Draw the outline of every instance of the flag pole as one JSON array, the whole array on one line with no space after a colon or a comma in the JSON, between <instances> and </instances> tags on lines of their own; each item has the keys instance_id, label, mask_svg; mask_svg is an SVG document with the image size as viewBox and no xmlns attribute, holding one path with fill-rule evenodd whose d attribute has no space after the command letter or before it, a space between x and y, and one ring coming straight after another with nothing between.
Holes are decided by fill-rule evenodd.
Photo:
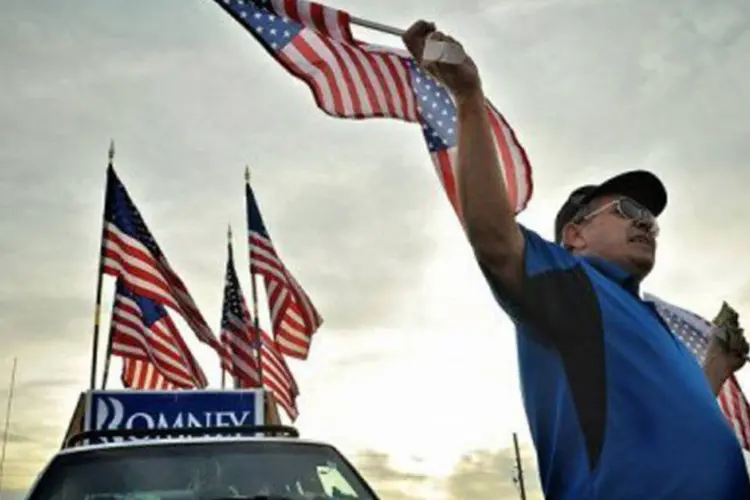
<instances>
[{"instance_id":1,"label":"flag pole","mask_svg":"<svg viewBox=\"0 0 750 500\"><path fill-rule=\"evenodd\" d=\"M113 333L110 327L110 333L108 337L106 354L103 371L102 378L101 388L102 390L106 389L112 353L112 341ZM115 310L116 304L116 300L113 301L110 318L113 318Z\"/></svg>"},{"instance_id":2,"label":"flag pole","mask_svg":"<svg viewBox=\"0 0 750 500\"><path fill-rule=\"evenodd\" d=\"M8 396L5 418L5 423L4 427L2 451L0 453L0 498L2 497L3 491L3 483L5 471L6 450L9 436L9 428L12 405L14 394L18 357L14 357L12 366L9 391Z\"/></svg>"},{"instance_id":3,"label":"flag pole","mask_svg":"<svg viewBox=\"0 0 750 500\"><path fill-rule=\"evenodd\" d=\"M466 59L466 53L459 43L437 40L428 35L423 51L422 57L424 62L441 62L449 64L460 64ZM393 35L400 37L404 36L405 30L388 25L368 20L353 16L350 16L349 20L351 24L370 29L383 33Z\"/></svg>"},{"instance_id":4,"label":"flag pole","mask_svg":"<svg viewBox=\"0 0 750 500\"><path fill-rule=\"evenodd\" d=\"M90 389L95 389L96 385L96 379L98 354L102 296L103 276L103 250L105 230L104 219L104 214L106 211L106 182L105 185L105 205L103 209L101 237L99 253L98 274L97 278L94 319L94 327L92 347L92 354L90 380ZM115 151L114 146L114 141L111 139L108 155L108 170L112 168Z\"/></svg>"},{"instance_id":5,"label":"flag pole","mask_svg":"<svg viewBox=\"0 0 750 500\"><path fill-rule=\"evenodd\" d=\"M262 355L263 341L259 326L257 287L255 276L252 270L252 261L249 262L250 271L251 289L253 308L253 327L257 345L257 358L258 370L260 381L261 390L265 388L263 374ZM249 168L246 164L245 174L246 190L246 195L247 197L247 192L250 188L250 173ZM249 251L248 255L252 255L252 251Z\"/></svg>"},{"instance_id":6,"label":"flag pole","mask_svg":"<svg viewBox=\"0 0 750 500\"><path fill-rule=\"evenodd\" d=\"M229 263L229 259L232 255L232 235L231 224L228 225L227 234L228 250L228 254L227 258ZM221 388L224 389L226 388L226 378L227 372L225 369L223 362L220 361L221 373ZM226 346L222 342L222 348L228 350Z\"/></svg>"},{"instance_id":7,"label":"flag pole","mask_svg":"<svg viewBox=\"0 0 750 500\"><path fill-rule=\"evenodd\" d=\"M362 27L370 29L384 33L393 35L401 37L406 31L392 26L368 20L353 16L350 16L350 23Z\"/></svg>"}]
</instances>

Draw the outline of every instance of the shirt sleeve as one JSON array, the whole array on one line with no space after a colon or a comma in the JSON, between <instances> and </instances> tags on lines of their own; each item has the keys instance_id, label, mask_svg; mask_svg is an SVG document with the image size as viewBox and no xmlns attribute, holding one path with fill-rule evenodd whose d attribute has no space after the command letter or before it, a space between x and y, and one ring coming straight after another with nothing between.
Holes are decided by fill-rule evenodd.
<instances>
[{"instance_id":1,"label":"shirt sleeve","mask_svg":"<svg viewBox=\"0 0 750 500\"><path fill-rule=\"evenodd\" d=\"M537 333L556 344L561 341L570 342L581 336L590 336L593 330L601 331L601 314L595 290L580 258L573 255L561 246L546 240L533 231L519 225L525 241L524 250L524 270L520 293L511 295L498 280L494 278L486 267L479 264L497 302L516 324L525 324Z\"/></svg>"}]
</instances>

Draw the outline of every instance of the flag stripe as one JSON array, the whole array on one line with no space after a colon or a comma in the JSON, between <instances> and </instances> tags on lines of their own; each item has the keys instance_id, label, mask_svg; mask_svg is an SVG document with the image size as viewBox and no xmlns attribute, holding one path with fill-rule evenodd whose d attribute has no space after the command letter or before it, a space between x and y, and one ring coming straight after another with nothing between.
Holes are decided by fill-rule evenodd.
<instances>
[{"instance_id":1,"label":"flag stripe","mask_svg":"<svg viewBox=\"0 0 750 500\"><path fill-rule=\"evenodd\" d=\"M173 390L179 388L170 382L149 362L139 359L130 359L126 358L124 361L121 379L124 387L143 390Z\"/></svg>"},{"instance_id":2,"label":"flag stripe","mask_svg":"<svg viewBox=\"0 0 750 500\"><path fill-rule=\"evenodd\" d=\"M205 375L190 351L165 309L148 298L136 295L123 280L117 280L116 289L110 327L110 354L122 357L125 361L130 360L139 360L151 366L172 385L185 388L204 387L208 384ZM143 364L135 364L123 372L123 380L136 380L145 368Z\"/></svg>"}]
</instances>

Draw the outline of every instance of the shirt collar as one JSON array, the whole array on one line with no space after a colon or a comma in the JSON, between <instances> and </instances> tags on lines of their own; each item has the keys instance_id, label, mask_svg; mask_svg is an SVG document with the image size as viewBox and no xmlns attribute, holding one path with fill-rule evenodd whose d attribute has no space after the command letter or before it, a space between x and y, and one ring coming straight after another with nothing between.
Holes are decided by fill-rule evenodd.
<instances>
[{"instance_id":1,"label":"shirt collar","mask_svg":"<svg viewBox=\"0 0 750 500\"><path fill-rule=\"evenodd\" d=\"M597 257L590 256L585 258L585 260L612 281L614 281L635 295L639 295L640 285L639 281L632 275L616 265Z\"/></svg>"}]
</instances>

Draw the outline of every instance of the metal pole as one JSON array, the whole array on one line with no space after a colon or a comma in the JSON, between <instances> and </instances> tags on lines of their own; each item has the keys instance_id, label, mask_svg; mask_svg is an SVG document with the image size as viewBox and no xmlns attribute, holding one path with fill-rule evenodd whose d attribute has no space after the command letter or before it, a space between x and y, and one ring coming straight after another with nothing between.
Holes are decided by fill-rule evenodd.
<instances>
[{"instance_id":1,"label":"metal pole","mask_svg":"<svg viewBox=\"0 0 750 500\"><path fill-rule=\"evenodd\" d=\"M366 28L401 37L404 33L406 31L395 27L375 22L352 16L350 16L350 20L351 24L357 25Z\"/></svg>"},{"instance_id":2,"label":"metal pole","mask_svg":"<svg viewBox=\"0 0 750 500\"><path fill-rule=\"evenodd\" d=\"M111 362L112 352L112 347L114 331L112 329L112 320L110 320L110 330L107 345L106 355L102 377L101 389L105 391L108 380L109 370ZM115 311L116 307L117 298L115 296L115 300L113 300L112 308L110 318L114 318Z\"/></svg>"},{"instance_id":3,"label":"metal pole","mask_svg":"<svg viewBox=\"0 0 750 500\"><path fill-rule=\"evenodd\" d=\"M226 389L227 371L224 366L224 362L226 361L227 365L232 367L232 371L235 371L233 351L229 341L229 339L225 343L223 333L220 339L223 351L222 355L223 359L220 360L221 376L221 388ZM228 225L227 234L227 276L224 277L226 281L229 277L229 264L233 265L232 231L231 229L231 225ZM226 302L226 282L224 296L222 300ZM222 310L222 322L224 312ZM236 377L232 376L233 380L236 380ZM225 307L223 303L221 307ZM234 385L236 389L236 383Z\"/></svg>"},{"instance_id":4,"label":"metal pole","mask_svg":"<svg viewBox=\"0 0 750 500\"><path fill-rule=\"evenodd\" d=\"M466 53L460 44L436 39L428 35L423 50L422 58L423 62L440 62L448 64L461 64L466 58ZM406 31L395 27L356 17L350 17L350 22L355 25L400 37L406 32Z\"/></svg>"},{"instance_id":5,"label":"metal pole","mask_svg":"<svg viewBox=\"0 0 750 500\"><path fill-rule=\"evenodd\" d=\"M99 262L97 271L98 275L97 277L95 307L94 318L94 327L92 347L92 354L90 380L90 390L96 389L96 377L98 356L99 344L99 336L101 312L103 276L103 252L105 228L104 223L104 215L106 212L106 193L105 195L105 202L103 210L101 240L99 254ZM113 160L115 152L113 141L111 141L108 155L109 159L107 172L113 168ZM105 185L105 193L107 188Z\"/></svg>"},{"instance_id":6,"label":"metal pole","mask_svg":"<svg viewBox=\"0 0 750 500\"><path fill-rule=\"evenodd\" d=\"M517 471L517 477L519 485L521 500L526 500L526 495L524 482L524 478L521 460L518 442L517 435L516 433L513 433L513 438L515 454Z\"/></svg>"},{"instance_id":7,"label":"metal pole","mask_svg":"<svg viewBox=\"0 0 750 500\"><path fill-rule=\"evenodd\" d=\"M5 423L3 435L3 441L2 450L0 454L0 499L2 498L3 488L3 483L5 468L4 470L6 455L6 451L9 435L9 428L12 405L12 401L14 394L17 365L17 358L14 358L12 367L10 383L5 419Z\"/></svg>"},{"instance_id":8,"label":"metal pole","mask_svg":"<svg viewBox=\"0 0 750 500\"><path fill-rule=\"evenodd\" d=\"M255 338L255 342L257 346L257 357L258 371L260 382L260 388L265 389L264 379L263 374L264 374L262 360L263 340L259 325L258 302L258 297L256 280L256 276L252 269L252 259L250 263L251 296L253 308L253 326ZM245 170L246 192L246 196L250 189L250 173L249 168L247 165ZM252 254L251 250L248 254Z\"/></svg>"}]
</instances>

